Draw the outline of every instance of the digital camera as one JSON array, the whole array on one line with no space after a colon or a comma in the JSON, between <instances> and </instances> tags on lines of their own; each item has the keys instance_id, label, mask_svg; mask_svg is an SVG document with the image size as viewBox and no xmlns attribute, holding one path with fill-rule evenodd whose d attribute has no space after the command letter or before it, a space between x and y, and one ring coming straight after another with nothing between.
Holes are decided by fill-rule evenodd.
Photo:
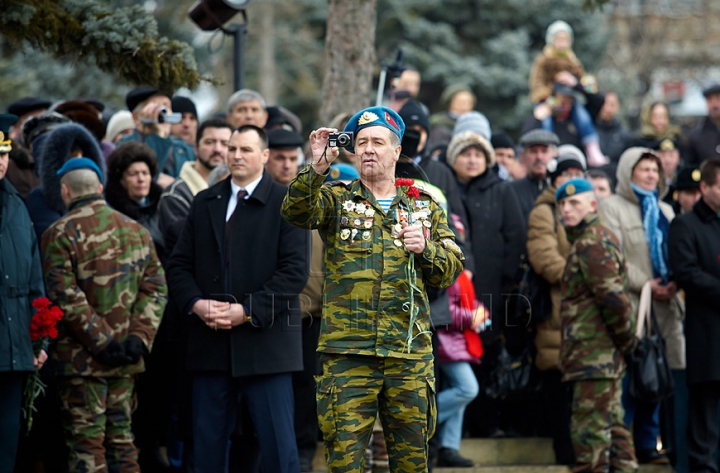
<instances>
[{"instance_id":1,"label":"digital camera","mask_svg":"<svg viewBox=\"0 0 720 473\"><path fill-rule=\"evenodd\" d=\"M328 139L328 147L345 147L345 148L354 146L354 133L352 132L342 131L344 132L333 133L329 134Z\"/></svg>"}]
</instances>

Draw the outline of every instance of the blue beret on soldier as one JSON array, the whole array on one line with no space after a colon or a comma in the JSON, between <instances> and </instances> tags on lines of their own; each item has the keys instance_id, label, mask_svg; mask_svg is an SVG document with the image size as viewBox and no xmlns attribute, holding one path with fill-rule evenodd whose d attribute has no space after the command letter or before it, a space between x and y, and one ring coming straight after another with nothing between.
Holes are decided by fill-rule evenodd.
<instances>
[{"instance_id":1,"label":"blue beret on soldier","mask_svg":"<svg viewBox=\"0 0 720 473\"><path fill-rule=\"evenodd\" d=\"M337 181L351 181L355 179L359 178L359 173L357 169L352 165L344 163L332 163L329 172L324 182Z\"/></svg>"},{"instance_id":2,"label":"blue beret on soldier","mask_svg":"<svg viewBox=\"0 0 720 473\"><path fill-rule=\"evenodd\" d=\"M94 161L89 158L85 157L78 158L72 158L65 162L63 165L56 173L59 178L71 171L82 169L88 169L94 171L98 176L100 182L103 182L103 176L102 172L99 167Z\"/></svg>"},{"instance_id":3,"label":"blue beret on soldier","mask_svg":"<svg viewBox=\"0 0 720 473\"><path fill-rule=\"evenodd\" d=\"M401 117L394 111L386 107L378 106L374 106L365 109L355 114L348 122L344 130L347 132L353 132L356 136L359 131L365 128L373 126L382 126L389 129L394 133L402 140L405 129L405 124ZM349 152L354 153L354 148L345 147Z\"/></svg>"},{"instance_id":4,"label":"blue beret on soldier","mask_svg":"<svg viewBox=\"0 0 720 473\"><path fill-rule=\"evenodd\" d=\"M14 125L18 121L18 116L14 114L0 114L0 154L9 153L11 150L11 140L9 136L9 131L10 127Z\"/></svg>"},{"instance_id":5,"label":"blue beret on soldier","mask_svg":"<svg viewBox=\"0 0 720 473\"><path fill-rule=\"evenodd\" d=\"M559 188L556 193L556 201L560 201L562 199L570 196L587 192L594 192L594 189L592 185L587 179L581 178L576 178L568 181Z\"/></svg>"}]
</instances>

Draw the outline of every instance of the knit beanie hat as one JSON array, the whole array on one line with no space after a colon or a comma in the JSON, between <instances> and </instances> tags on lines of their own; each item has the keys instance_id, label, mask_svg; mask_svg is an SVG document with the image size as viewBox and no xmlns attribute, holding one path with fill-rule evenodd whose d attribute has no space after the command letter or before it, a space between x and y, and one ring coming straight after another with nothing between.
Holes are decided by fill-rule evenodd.
<instances>
[{"instance_id":1,"label":"knit beanie hat","mask_svg":"<svg viewBox=\"0 0 720 473\"><path fill-rule=\"evenodd\" d=\"M475 111L470 111L458 117L453 130L453 137L458 134L468 131L471 131L480 134L486 140L490 140L491 134L491 129L489 121L482 113Z\"/></svg>"},{"instance_id":2,"label":"knit beanie hat","mask_svg":"<svg viewBox=\"0 0 720 473\"><path fill-rule=\"evenodd\" d=\"M459 154L469 147L475 146L482 150L485 155L488 168L494 166L495 162L495 155L493 147L488 140L480 134L473 131L464 131L454 135L449 144L446 156L447 164L452 167Z\"/></svg>"},{"instance_id":3,"label":"knit beanie hat","mask_svg":"<svg viewBox=\"0 0 720 473\"><path fill-rule=\"evenodd\" d=\"M552 45L555 35L560 32L565 32L569 34L571 41L572 41L574 36L572 27L566 22L561 20L557 20L550 25L547 30L545 39L547 45Z\"/></svg>"}]
</instances>

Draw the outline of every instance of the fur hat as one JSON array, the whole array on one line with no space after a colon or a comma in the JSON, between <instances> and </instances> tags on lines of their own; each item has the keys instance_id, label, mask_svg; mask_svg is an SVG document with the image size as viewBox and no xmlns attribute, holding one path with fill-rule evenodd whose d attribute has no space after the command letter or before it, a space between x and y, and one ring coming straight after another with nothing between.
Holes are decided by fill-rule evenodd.
<instances>
[{"instance_id":1,"label":"fur hat","mask_svg":"<svg viewBox=\"0 0 720 473\"><path fill-rule=\"evenodd\" d=\"M40 165L39 175L41 184L41 192L48 206L57 212L64 214L66 209L61 197L60 179L56 173L70 157L72 151L78 149L82 152L82 156L90 159L96 163L104 176L106 176L104 159L98 143L86 128L76 123L69 123L58 126L48 134L41 149L42 150L39 161L36 154L36 164Z\"/></svg>"},{"instance_id":2,"label":"fur hat","mask_svg":"<svg viewBox=\"0 0 720 473\"><path fill-rule=\"evenodd\" d=\"M547 29L545 38L547 45L552 45L555 35L560 32L565 32L569 34L571 41L573 40L574 36L573 30L571 26L566 22L561 20L557 20L550 25Z\"/></svg>"},{"instance_id":3,"label":"fur hat","mask_svg":"<svg viewBox=\"0 0 720 473\"><path fill-rule=\"evenodd\" d=\"M471 131L465 131L458 134L454 135L448 146L446 158L447 163L452 167L458 155L462 153L467 147L475 146L482 150L485 155L488 168L494 166L495 162L495 155L493 147L485 137L478 133Z\"/></svg>"},{"instance_id":4,"label":"fur hat","mask_svg":"<svg viewBox=\"0 0 720 473\"><path fill-rule=\"evenodd\" d=\"M85 102L76 100L64 102L54 107L54 111L67 117L74 122L81 124L90 131L99 143L105 137L105 128L98 115L98 111L91 105Z\"/></svg>"}]
</instances>

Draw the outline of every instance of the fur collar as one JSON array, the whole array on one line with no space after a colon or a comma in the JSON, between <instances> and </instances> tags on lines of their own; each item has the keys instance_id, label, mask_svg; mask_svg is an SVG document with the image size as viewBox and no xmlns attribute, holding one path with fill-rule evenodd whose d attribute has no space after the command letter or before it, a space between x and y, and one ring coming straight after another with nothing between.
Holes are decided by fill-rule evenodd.
<instances>
[{"instance_id":1,"label":"fur collar","mask_svg":"<svg viewBox=\"0 0 720 473\"><path fill-rule=\"evenodd\" d=\"M146 205L142 206L129 198L125 190L119 182L112 181L107 183L105 190L105 197L107 202L112 208L137 221L141 219L143 216L152 215L156 213L161 194L163 189L156 183L152 181Z\"/></svg>"}]
</instances>

